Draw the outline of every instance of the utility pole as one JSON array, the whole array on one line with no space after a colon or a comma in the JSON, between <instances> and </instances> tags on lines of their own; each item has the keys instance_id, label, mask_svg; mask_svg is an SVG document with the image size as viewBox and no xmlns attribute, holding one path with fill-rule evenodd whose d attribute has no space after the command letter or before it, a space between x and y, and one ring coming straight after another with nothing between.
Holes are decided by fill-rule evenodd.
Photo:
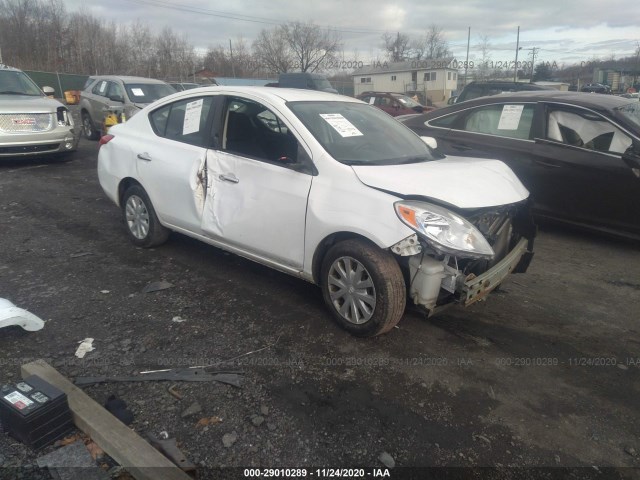
<instances>
[{"instance_id":1,"label":"utility pole","mask_svg":"<svg viewBox=\"0 0 640 480\"><path fill-rule=\"evenodd\" d=\"M231 62L232 70L232 75L235 79L235 67L233 58L232 45L231 39L229 39L230 53Z\"/></svg>"},{"instance_id":2,"label":"utility pole","mask_svg":"<svg viewBox=\"0 0 640 480\"><path fill-rule=\"evenodd\" d=\"M465 67L464 82L463 87L466 86L467 82L467 74L469 59L470 36L470 27L468 27L468 39L466 57Z\"/></svg>"},{"instance_id":3,"label":"utility pole","mask_svg":"<svg viewBox=\"0 0 640 480\"><path fill-rule=\"evenodd\" d=\"M539 48L533 47L531 50L532 57L531 74L530 79L530 83L534 82L533 81L534 71L535 59L536 55L539 50Z\"/></svg>"},{"instance_id":4,"label":"utility pole","mask_svg":"<svg viewBox=\"0 0 640 480\"><path fill-rule=\"evenodd\" d=\"M519 31L520 27L518 25L517 30L517 38L516 53L515 58L514 79L514 83L518 82L517 81L518 69L518 53L520 48L519 45Z\"/></svg>"}]
</instances>

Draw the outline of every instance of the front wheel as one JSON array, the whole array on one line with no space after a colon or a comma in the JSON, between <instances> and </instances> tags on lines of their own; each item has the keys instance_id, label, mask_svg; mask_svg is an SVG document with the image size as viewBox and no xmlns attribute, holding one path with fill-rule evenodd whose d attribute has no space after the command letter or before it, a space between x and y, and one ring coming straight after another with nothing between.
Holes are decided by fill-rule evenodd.
<instances>
[{"instance_id":1,"label":"front wheel","mask_svg":"<svg viewBox=\"0 0 640 480\"><path fill-rule=\"evenodd\" d=\"M392 254L362 240L354 239L340 242L332 247L323 260L321 276L321 285L325 302L340 325L354 335L368 337L386 333L398 323L404 312L406 304L406 289L404 279L400 268Z\"/></svg>"},{"instance_id":2,"label":"front wheel","mask_svg":"<svg viewBox=\"0 0 640 480\"><path fill-rule=\"evenodd\" d=\"M146 248L157 246L165 242L170 234L169 230L160 224L152 204L145 190L140 185L133 185L126 190L122 199L122 212L127 232L131 240L135 245Z\"/></svg>"}]
</instances>

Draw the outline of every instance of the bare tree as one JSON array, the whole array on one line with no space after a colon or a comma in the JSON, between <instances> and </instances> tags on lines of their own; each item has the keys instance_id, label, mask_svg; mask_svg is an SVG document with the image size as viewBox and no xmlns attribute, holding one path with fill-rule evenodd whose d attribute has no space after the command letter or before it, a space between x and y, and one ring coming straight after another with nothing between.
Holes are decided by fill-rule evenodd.
<instances>
[{"instance_id":1,"label":"bare tree","mask_svg":"<svg viewBox=\"0 0 640 480\"><path fill-rule=\"evenodd\" d=\"M341 41L339 36L335 31L327 30L321 30L320 27L311 23L291 22L281 27L293 56L294 60L294 66L298 68L302 72L313 72L322 68L324 62L330 60L339 50Z\"/></svg>"},{"instance_id":2,"label":"bare tree","mask_svg":"<svg viewBox=\"0 0 640 480\"><path fill-rule=\"evenodd\" d=\"M490 50L491 46L489 40L489 36L485 34L479 37L479 42L476 46L480 52L480 60L477 66L477 75L478 79L487 79L490 75L491 69L489 63L491 59Z\"/></svg>"},{"instance_id":3,"label":"bare tree","mask_svg":"<svg viewBox=\"0 0 640 480\"><path fill-rule=\"evenodd\" d=\"M418 58L430 59L445 58L451 55L448 43L444 37L443 29L434 24L429 27L429 28L425 36L415 42L413 46L415 52L414 56Z\"/></svg>"},{"instance_id":4,"label":"bare tree","mask_svg":"<svg viewBox=\"0 0 640 480\"><path fill-rule=\"evenodd\" d=\"M253 50L255 57L258 61L268 72L277 74L281 73L285 73L292 69L295 61L285 33L282 28L277 28L270 30L262 30L253 44Z\"/></svg>"},{"instance_id":5,"label":"bare tree","mask_svg":"<svg viewBox=\"0 0 640 480\"><path fill-rule=\"evenodd\" d=\"M382 34L383 46L387 54L389 61L394 62L400 62L406 60L409 56L411 40L409 36L397 32L395 35L387 33Z\"/></svg>"}]
</instances>

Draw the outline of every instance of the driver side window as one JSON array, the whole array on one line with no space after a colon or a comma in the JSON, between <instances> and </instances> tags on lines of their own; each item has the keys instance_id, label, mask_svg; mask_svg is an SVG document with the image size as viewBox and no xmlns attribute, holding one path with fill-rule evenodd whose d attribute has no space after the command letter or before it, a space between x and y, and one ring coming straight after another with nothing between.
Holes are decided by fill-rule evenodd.
<instances>
[{"instance_id":1,"label":"driver side window","mask_svg":"<svg viewBox=\"0 0 640 480\"><path fill-rule=\"evenodd\" d=\"M558 108L550 107L547 112L547 120L546 133L547 139L569 145L605 153L622 154L632 145L632 139L618 128L603 117L583 109L562 107Z\"/></svg>"},{"instance_id":2,"label":"driver side window","mask_svg":"<svg viewBox=\"0 0 640 480\"><path fill-rule=\"evenodd\" d=\"M260 103L240 98L232 98L228 101L224 120L223 151L270 162L285 164L297 161L299 144L296 138L289 130L286 125L277 115Z\"/></svg>"}]
</instances>

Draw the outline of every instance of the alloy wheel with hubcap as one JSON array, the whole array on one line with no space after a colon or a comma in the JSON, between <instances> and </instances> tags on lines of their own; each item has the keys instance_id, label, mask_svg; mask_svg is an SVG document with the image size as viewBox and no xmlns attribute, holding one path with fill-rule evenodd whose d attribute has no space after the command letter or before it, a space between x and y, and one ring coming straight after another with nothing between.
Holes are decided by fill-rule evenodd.
<instances>
[{"instance_id":1,"label":"alloy wheel with hubcap","mask_svg":"<svg viewBox=\"0 0 640 480\"><path fill-rule=\"evenodd\" d=\"M338 323L346 330L355 335L362 336L373 336L388 332L397 324L403 315L406 303L406 287L400 267L393 254L363 239L354 238L337 243L330 248L323 259L320 277L324 300Z\"/></svg>"},{"instance_id":2,"label":"alloy wheel with hubcap","mask_svg":"<svg viewBox=\"0 0 640 480\"><path fill-rule=\"evenodd\" d=\"M122 197L121 201L123 218L126 226L129 237L134 244L138 246L147 248L156 246L165 242L170 234L169 230L160 223L158 219L153 206L145 190L139 184L134 184L127 188Z\"/></svg>"}]
</instances>

